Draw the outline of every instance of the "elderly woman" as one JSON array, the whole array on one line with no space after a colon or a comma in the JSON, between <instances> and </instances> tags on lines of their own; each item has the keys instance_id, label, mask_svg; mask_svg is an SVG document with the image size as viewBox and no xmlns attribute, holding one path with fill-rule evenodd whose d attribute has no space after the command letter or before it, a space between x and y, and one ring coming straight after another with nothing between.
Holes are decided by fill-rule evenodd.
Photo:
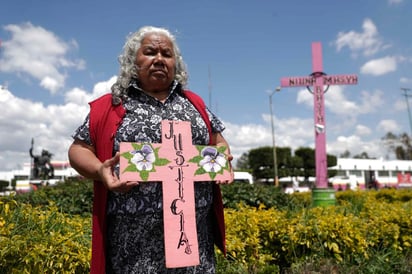
<instances>
[{"instance_id":1,"label":"elderly woman","mask_svg":"<svg viewBox=\"0 0 412 274\"><path fill-rule=\"evenodd\" d=\"M222 122L206 108L202 99L194 93L184 89L187 82L186 67L173 35L167 29L152 27L143 27L128 38L124 46L123 54L119 57L120 71L117 81L112 87L112 93L104 95L90 103L90 111L84 122L73 134L74 141L69 150L70 163L81 175L94 180L92 251L91 273L215 273L214 243L224 251L224 230L222 201L219 186L214 182L195 183L195 202L200 262L199 266L168 269L165 266L161 183L121 182L118 177L119 167L119 142L136 142L161 143L161 120L178 120L191 122L192 139L193 144L204 145L211 144L229 147L221 133L224 129Z\"/></svg>"}]
</instances>

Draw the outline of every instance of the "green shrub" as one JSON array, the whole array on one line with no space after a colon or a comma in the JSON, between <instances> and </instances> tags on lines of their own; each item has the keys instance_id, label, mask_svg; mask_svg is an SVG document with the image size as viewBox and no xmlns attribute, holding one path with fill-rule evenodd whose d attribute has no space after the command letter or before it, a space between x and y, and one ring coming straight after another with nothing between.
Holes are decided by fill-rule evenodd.
<instances>
[{"instance_id":1,"label":"green shrub","mask_svg":"<svg viewBox=\"0 0 412 274\"><path fill-rule=\"evenodd\" d=\"M93 183L89 180L77 180L73 179L62 182L54 186L41 187L36 191L15 195L14 199L19 202L28 203L34 206L48 206L52 201L63 213L90 216L92 210L93 194Z\"/></svg>"},{"instance_id":2,"label":"green shrub","mask_svg":"<svg viewBox=\"0 0 412 274\"><path fill-rule=\"evenodd\" d=\"M90 249L91 235L91 223L89 219L78 216L70 216L59 212L56 206L52 205L45 207L33 207L30 205L11 200L0 200L0 273L88 273L90 267L89 263L91 255Z\"/></svg>"},{"instance_id":3,"label":"green shrub","mask_svg":"<svg viewBox=\"0 0 412 274\"><path fill-rule=\"evenodd\" d=\"M287 209L292 210L304 208L311 205L310 193L298 193L293 195L289 195L282 192L281 189L266 185L254 185L239 183L227 185L221 185L223 201L225 208L237 208L240 203L253 207L258 208L262 206L268 208ZM70 214L90 215L91 214L93 194L93 183L89 180L69 180L54 186L42 187L35 191L16 195L13 199L19 202L28 203L34 206L47 206L51 200L63 212Z\"/></svg>"},{"instance_id":4,"label":"green shrub","mask_svg":"<svg viewBox=\"0 0 412 274\"><path fill-rule=\"evenodd\" d=\"M289 196L282 192L280 188L276 188L272 186L255 184L253 185L245 183L236 183L232 184L226 185L221 185L223 201L225 208L237 208L239 203L245 204L245 205L257 208L261 207L262 205L267 208L275 207L276 208L283 208L288 206L291 201Z\"/></svg>"},{"instance_id":5,"label":"green shrub","mask_svg":"<svg viewBox=\"0 0 412 274\"><path fill-rule=\"evenodd\" d=\"M411 273L406 270L411 269L412 239L412 201L400 202L412 193L407 191L386 190L385 195L393 196L393 198L382 200L379 192L358 192L355 199L352 193L348 194L342 193L340 198L349 197L351 201L355 201L354 206L342 198L337 206L319 207L310 207L300 210L290 211L239 206L237 210L229 208L225 211L227 234L228 260L234 260L250 273L262 273L268 265L278 266L280 271L291 273L311 273L308 271L325 271L323 273L347 273L348 269L353 269L353 273ZM380 267L385 271L377 272ZM380 266L385 262L385 267ZM404 197L399 199L395 197Z\"/></svg>"},{"instance_id":6,"label":"green shrub","mask_svg":"<svg viewBox=\"0 0 412 274\"><path fill-rule=\"evenodd\" d=\"M8 186L9 186L9 182L4 180L0 180L0 191L6 191Z\"/></svg>"},{"instance_id":7,"label":"green shrub","mask_svg":"<svg viewBox=\"0 0 412 274\"><path fill-rule=\"evenodd\" d=\"M345 191L336 193L337 206L311 207L311 193L297 193L289 196L270 186L257 186L242 184L222 185L227 233L227 255L226 259L217 249L217 273L348 273L411 273L412 265L412 191L387 189L376 191ZM91 221L92 183L88 181L74 181L52 187L45 187L28 194L0 198L0 273L85 273L89 272Z\"/></svg>"}]
</instances>

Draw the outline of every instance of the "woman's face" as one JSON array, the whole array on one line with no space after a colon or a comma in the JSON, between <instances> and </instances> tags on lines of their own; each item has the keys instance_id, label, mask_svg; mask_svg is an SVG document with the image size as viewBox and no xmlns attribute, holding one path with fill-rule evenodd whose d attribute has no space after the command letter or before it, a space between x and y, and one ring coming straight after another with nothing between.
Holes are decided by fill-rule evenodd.
<instances>
[{"instance_id":1,"label":"woman's face","mask_svg":"<svg viewBox=\"0 0 412 274\"><path fill-rule=\"evenodd\" d=\"M138 78L142 89L149 92L162 92L167 91L175 76L175 67L176 61L172 43L166 36L159 34L148 34L142 41L141 46L137 52L136 59L136 64L138 68Z\"/></svg>"}]
</instances>

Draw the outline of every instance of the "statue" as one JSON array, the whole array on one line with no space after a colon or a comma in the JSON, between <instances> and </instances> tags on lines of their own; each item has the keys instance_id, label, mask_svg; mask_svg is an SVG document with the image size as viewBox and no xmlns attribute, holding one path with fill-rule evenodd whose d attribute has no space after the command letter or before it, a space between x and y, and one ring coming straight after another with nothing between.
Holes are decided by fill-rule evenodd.
<instances>
[{"instance_id":1,"label":"statue","mask_svg":"<svg viewBox=\"0 0 412 274\"><path fill-rule=\"evenodd\" d=\"M31 172L33 180L34 179L39 179L46 180L54 177L54 169L50 162L52 155L49 151L43 149L41 155L33 155L33 147L34 141L32 138L31 147L29 153L33 160L33 166Z\"/></svg>"}]
</instances>

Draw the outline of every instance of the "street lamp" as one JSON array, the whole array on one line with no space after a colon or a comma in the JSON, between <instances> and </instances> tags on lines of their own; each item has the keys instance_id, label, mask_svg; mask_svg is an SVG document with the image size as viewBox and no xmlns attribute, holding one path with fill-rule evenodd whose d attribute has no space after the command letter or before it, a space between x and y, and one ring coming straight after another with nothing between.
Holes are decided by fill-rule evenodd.
<instances>
[{"instance_id":1,"label":"street lamp","mask_svg":"<svg viewBox=\"0 0 412 274\"><path fill-rule=\"evenodd\" d=\"M272 96L273 96L275 92L279 92L281 89L282 88L278 87L274 90L273 90L269 96L270 114L271 119L272 139L273 151L273 155L274 175L274 182L276 187L280 186L279 185L278 177L277 158L276 148L275 139L275 133L273 117L272 102Z\"/></svg>"}]
</instances>

